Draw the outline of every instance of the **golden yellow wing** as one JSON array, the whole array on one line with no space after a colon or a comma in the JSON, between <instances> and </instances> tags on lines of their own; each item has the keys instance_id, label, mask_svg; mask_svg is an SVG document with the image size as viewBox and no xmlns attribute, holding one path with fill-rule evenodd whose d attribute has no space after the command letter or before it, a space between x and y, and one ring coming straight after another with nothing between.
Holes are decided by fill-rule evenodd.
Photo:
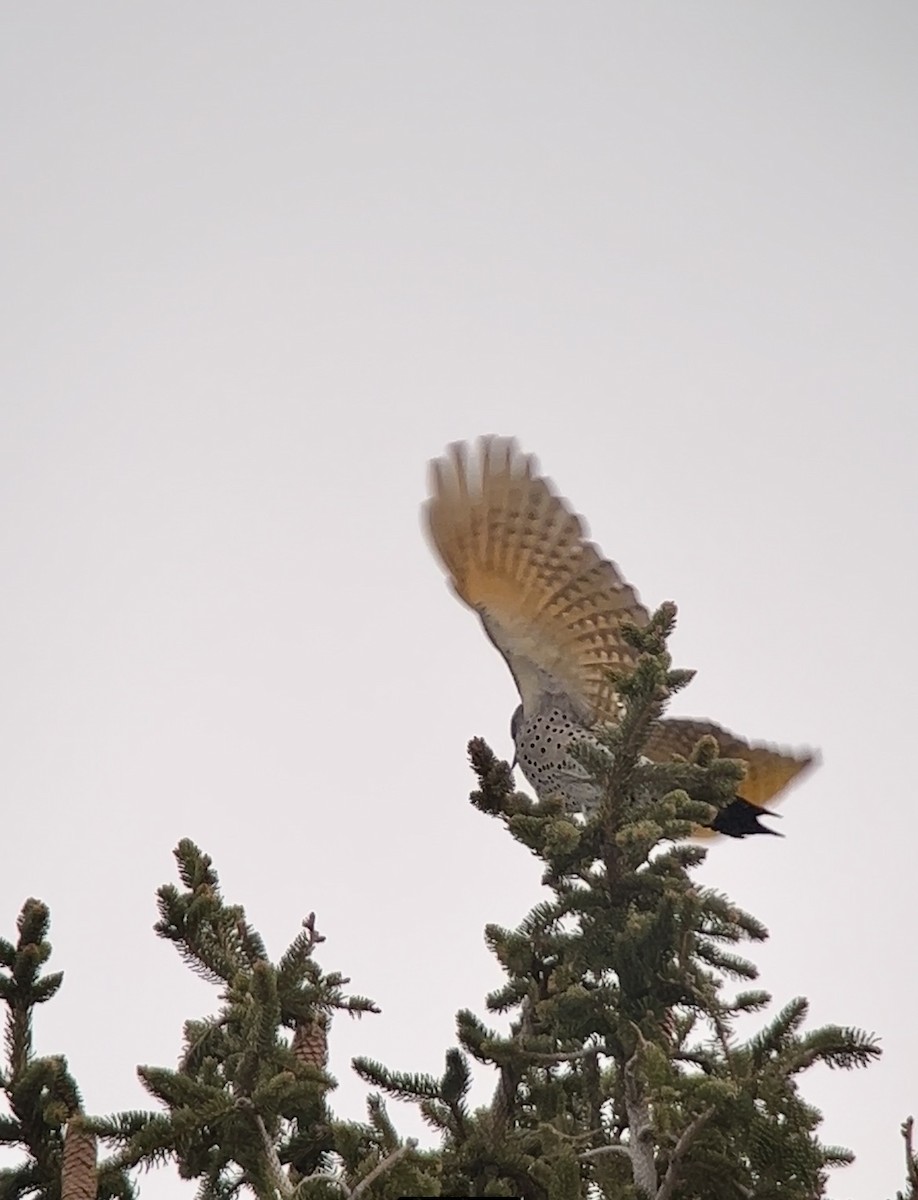
<instances>
[{"instance_id":1,"label":"golden yellow wing","mask_svg":"<svg viewBox=\"0 0 918 1200\"><path fill-rule=\"evenodd\" d=\"M775 803L789 785L797 781L803 773L818 763L818 753L808 750L792 751L761 743L752 744L712 722L683 718L664 718L656 725L643 752L655 762L669 762L676 755L688 757L700 739L709 735L715 738L723 757L745 761L747 770L746 777L737 789L738 795L751 803L767 808ZM700 828L696 831L697 836L715 836L714 831Z\"/></svg>"},{"instance_id":2,"label":"golden yellow wing","mask_svg":"<svg viewBox=\"0 0 918 1200\"><path fill-rule=\"evenodd\" d=\"M539 473L535 458L521 453L514 439L481 437L476 450L461 442L450 446L448 455L430 463L431 496L424 511L431 540L460 598L479 614L486 631L507 662L519 689L526 716L540 709L548 699L564 700L588 722L615 718L616 696L605 670L634 665L635 653L621 638L620 625L623 618L641 626L647 623L648 613L614 564L603 559L596 546L587 540L585 526Z\"/></svg>"}]
</instances>

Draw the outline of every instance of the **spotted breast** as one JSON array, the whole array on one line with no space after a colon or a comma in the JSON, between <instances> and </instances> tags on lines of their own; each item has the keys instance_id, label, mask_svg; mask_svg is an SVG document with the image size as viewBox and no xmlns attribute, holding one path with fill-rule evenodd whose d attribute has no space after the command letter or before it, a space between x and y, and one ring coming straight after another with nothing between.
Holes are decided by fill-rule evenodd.
<instances>
[{"instance_id":1,"label":"spotted breast","mask_svg":"<svg viewBox=\"0 0 918 1200\"><path fill-rule=\"evenodd\" d=\"M599 744L589 731L558 708L552 708L525 720L520 709L518 719L514 721L513 735L517 762L522 772L541 800L555 795L561 797L569 811L579 811L589 815L596 809L602 794L582 764L568 752L577 742L590 742L599 749Z\"/></svg>"}]
</instances>

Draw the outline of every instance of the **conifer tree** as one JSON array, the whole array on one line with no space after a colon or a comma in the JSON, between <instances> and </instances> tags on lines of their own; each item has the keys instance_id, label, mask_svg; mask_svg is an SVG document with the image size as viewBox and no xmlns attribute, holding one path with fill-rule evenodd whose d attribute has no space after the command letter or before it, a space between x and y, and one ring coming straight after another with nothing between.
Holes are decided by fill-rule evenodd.
<instances>
[{"instance_id":1,"label":"conifer tree","mask_svg":"<svg viewBox=\"0 0 918 1200\"><path fill-rule=\"evenodd\" d=\"M357 1199L372 1186L374 1196L422 1194L433 1186L414 1141L399 1139L378 1096L369 1097L367 1124L336 1120L326 1100L336 1081L326 1072L328 1023L335 1011L357 1016L380 1011L367 997L343 993L349 980L337 973L323 973L312 952L325 939L317 932L313 913L276 964L270 961L262 938L247 920L243 907L225 903L211 859L187 839L175 850L183 891L168 883L158 890L159 919L155 932L173 943L194 972L221 988L221 1005L216 1016L185 1022L183 1053L177 1070L143 1065L137 1071L145 1087L167 1111L126 1113L93 1124L95 1132L121 1145L120 1163L132 1165L175 1161L182 1178L199 1180L199 1200L227 1200L244 1192L264 1200Z\"/></svg>"},{"instance_id":2,"label":"conifer tree","mask_svg":"<svg viewBox=\"0 0 918 1200\"><path fill-rule=\"evenodd\" d=\"M270 962L261 936L249 924L242 906L226 904L210 858L186 839L175 850L183 891L168 883L159 889L158 935L173 942L192 970L221 988L221 1005L215 1016L186 1021L179 1069L139 1066L139 1078L164 1111L121 1112L105 1118L86 1116L79 1092L63 1057L37 1058L32 1052L33 1010L60 990L62 973L40 975L50 953L48 908L36 899L27 901L20 916L18 943L0 942L0 997L7 1005L7 1063L0 1080L11 1114L0 1118L0 1143L27 1151L23 1165L0 1171L0 1200L130 1200L136 1195L130 1169L174 1162L182 1178L197 1180L200 1200L252 1195L268 1200L384 1200L403 1195L435 1195L439 1190L436 1152L418 1152L415 1140L399 1138L378 1095L367 1098L368 1122L337 1120L326 1100L337 1083L326 1071L328 1026L334 1011L356 1016L379 1011L369 998L344 994L347 978L321 970L313 953L324 940L311 913L277 964ZM116 1153L97 1164L97 1139L110 1144Z\"/></svg>"},{"instance_id":3,"label":"conifer tree","mask_svg":"<svg viewBox=\"0 0 918 1200\"><path fill-rule=\"evenodd\" d=\"M660 766L641 759L641 748L671 695L688 683L692 673L673 669L665 644L675 622L675 606L663 605L646 629L629 628L628 639L640 654L635 671L616 680L625 707L621 724L601 735L602 749L578 747L578 757L603 786L604 800L596 816L585 821L513 791L510 769L479 739L469 744L470 758L480 784L471 801L543 861L551 898L535 906L515 930L489 925L485 936L507 979L485 1002L491 1014L513 1014L509 1035L501 1034L468 1009L457 1014L459 1047L450 1050L441 1077L397 1072L363 1058L354 1063L362 1077L393 1096L416 1100L425 1119L443 1134L443 1184L456 1195L523 1195L529 1200L566 1200L599 1194L609 1200L734 1200L738 1198L809 1200L824 1194L828 1169L852 1161L850 1150L823 1145L816 1135L821 1116L800 1094L797 1077L816 1061L843 1068L864 1065L880 1053L874 1039L858 1029L830 1026L805 1032L806 1000L794 998L752 1038L741 1039L735 1030L739 1016L764 1009L771 996L748 985L730 994L725 980L751 984L758 972L735 948L768 937L764 926L725 897L691 879L707 851L686 840L695 822L707 823L734 795L743 765L718 758L714 739L703 739L689 760ZM485 1108L469 1109L470 1059L493 1067L499 1078L492 1102Z\"/></svg>"},{"instance_id":4,"label":"conifer tree","mask_svg":"<svg viewBox=\"0 0 918 1200\"><path fill-rule=\"evenodd\" d=\"M52 950L47 937L51 918L47 906L35 899L27 899L17 921L18 937L15 944L0 937L0 998L6 1006L4 1067L0 1074L0 1086L10 1111L8 1116L0 1116L0 1144L25 1150L28 1158L20 1166L0 1170L0 1200L12 1200L37 1196L44 1200L102 1200L134 1197L134 1190L126 1172L112 1159L97 1165L95 1137L84 1121L81 1094L63 1056L35 1056L33 1049L33 1028L35 1009L52 998L60 989L63 973L41 974Z\"/></svg>"},{"instance_id":5,"label":"conifer tree","mask_svg":"<svg viewBox=\"0 0 918 1200\"><path fill-rule=\"evenodd\" d=\"M767 937L764 927L723 895L691 879L706 852L686 838L733 797L743 766L719 758L714 740L704 739L687 761L652 765L640 753L651 726L692 673L673 670L666 647L676 610L664 605L647 628L627 634L640 655L636 669L616 682L625 705L621 725L602 734L602 748L577 751L605 792L600 812L587 821L513 791L511 771L478 739L468 749L480 785L471 800L542 861L548 894L514 930L488 925L485 937L507 978L485 1001L489 1013L510 1015L509 1033L501 1033L468 1009L457 1014L458 1045L447 1051L441 1076L409 1074L360 1058L353 1065L366 1081L398 1098L413 1100L440 1137L439 1147L425 1151L397 1133L378 1094L368 1096L366 1123L338 1119L329 1105L328 1038L333 1015L378 1012L370 999L344 993L349 980L319 967L315 950L324 941L312 913L276 964L241 906L225 902L211 859L187 839L175 851L181 884L159 888L157 934L173 943L190 968L220 989L216 1014L187 1021L178 1069L142 1065L137 1072L159 1110L89 1117L63 1057L35 1057L32 1046L33 1011L59 991L63 975L40 973L50 954L48 909L36 899L25 902L15 944L0 939L0 997L6 1006L6 1061L0 1077L10 1116L0 1116L0 1143L26 1151L23 1165L0 1171L0 1200L129 1200L136 1195L131 1172L171 1161L205 1200L253 1195L262 1200L395 1200L401 1196L522 1196L529 1200L809 1200L825 1195L828 1170L851 1161L851 1152L819 1141L820 1114L800 1095L799 1076L817 1061L845 1069L866 1064L880 1053L872 1036L837 1025L806 1031L807 1001L792 999L752 1037L739 1037L737 1021L768 1006L770 995L752 986L757 970L736 948ZM472 1108L471 1060L494 1068L496 1084L491 1102ZM903 1126L908 1186L897 1200L918 1200L918 1170L911 1118ZM99 1140L114 1152L97 1162Z\"/></svg>"},{"instance_id":6,"label":"conifer tree","mask_svg":"<svg viewBox=\"0 0 918 1200\"><path fill-rule=\"evenodd\" d=\"M918 1156L915 1151L914 1140L914 1119L910 1115L903 1124L901 1131L905 1145L907 1191L897 1193L897 1200L918 1200Z\"/></svg>"}]
</instances>

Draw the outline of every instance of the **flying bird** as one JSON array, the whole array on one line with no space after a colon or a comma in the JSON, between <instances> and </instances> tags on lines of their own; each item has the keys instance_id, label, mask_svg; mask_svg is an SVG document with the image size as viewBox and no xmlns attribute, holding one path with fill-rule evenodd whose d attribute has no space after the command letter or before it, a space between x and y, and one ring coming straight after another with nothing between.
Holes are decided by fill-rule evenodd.
<instances>
[{"instance_id":1,"label":"flying bird","mask_svg":"<svg viewBox=\"0 0 918 1200\"><path fill-rule=\"evenodd\" d=\"M430 464L430 495L424 510L431 541L459 598L477 613L488 636L507 662L522 701L510 720L516 762L540 799L560 795L569 810L591 814L600 802L600 791L583 765L568 752L578 742L594 740L592 729L617 722L620 705L608 670L634 667L638 653L622 638L622 621L645 627L650 617L633 587L587 538L586 526L539 472L535 457L521 452L514 439L485 436L476 448L457 442ZM719 811L711 826L694 830L699 836L778 834L760 821L771 803L816 760L812 751L792 752L769 745L750 743L708 721L663 717L654 727L644 753L654 762L670 762L675 755L688 756L701 737L712 734L724 756L744 760L747 770L734 801Z\"/></svg>"}]
</instances>

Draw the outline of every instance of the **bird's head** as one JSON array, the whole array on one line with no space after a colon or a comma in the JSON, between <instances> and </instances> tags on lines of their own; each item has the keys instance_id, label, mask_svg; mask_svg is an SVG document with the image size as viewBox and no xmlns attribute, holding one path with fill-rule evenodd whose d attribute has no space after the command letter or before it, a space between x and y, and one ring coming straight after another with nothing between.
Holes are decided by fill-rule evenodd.
<instances>
[{"instance_id":1,"label":"bird's head","mask_svg":"<svg viewBox=\"0 0 918 1200\"><path fill-rule=\"evenodd\" d=\"M517 765L517 753L516 746L518 736L523 724L523 706L519 705L512 714L510 726L511 737L514 745L514 752L513 759L511 763L511 770Z\"/></svg>"}]
</instances>

